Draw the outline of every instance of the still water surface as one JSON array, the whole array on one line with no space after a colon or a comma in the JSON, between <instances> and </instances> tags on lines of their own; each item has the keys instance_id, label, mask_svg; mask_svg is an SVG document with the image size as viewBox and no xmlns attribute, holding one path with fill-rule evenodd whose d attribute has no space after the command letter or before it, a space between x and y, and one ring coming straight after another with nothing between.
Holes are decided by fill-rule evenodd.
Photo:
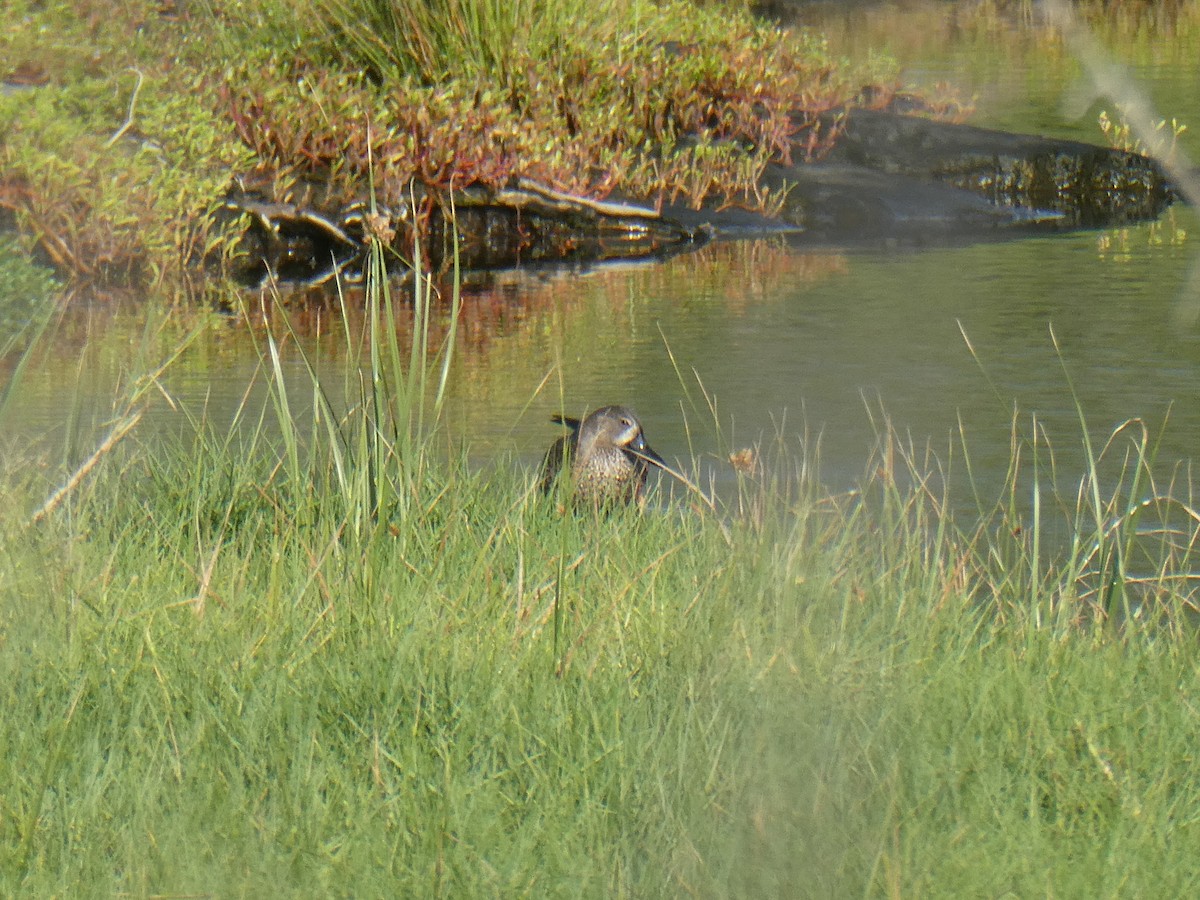
<instances>
[{"instance_id":1,"label":"still water surface","mask_svg":"<svg viewBox=\"0 0 1200 900\"><path fill-rule=\"evenodd\" d=\"M1191 462L1200 443L1200 249L1195 214L1179 206L1159 222L1129 228L954 247L864 247L841 251L792 248L782 241L717 245L664 263L506 277L472 296L448 404L450 426L480 461L513 454L532 467L557 433L548 416L563 404L569 413L616 401L638 409L652 444L667 458L707 457L781 433L798 450L806 432L809 452L820 441L820 479L835 491L854 485L868 465L882 418L947 459L963 439L987 501L999 494L1009 462L1011 424L1030 434L1036 421L1055 449L1059 477L1069 491L1084 469L1077 399L1098 442L1127 419L1140 418L1163 436L1157 470ZM812 14L837 51L856 57L887 51L901 62L904 80L915 84L954 83L975 105L973 123L1099 142L1096 115L1107 101L1089 95L1078 63L1029 22L991 18L956 21L953 4L925 2L874 6L818 6ZM240 401L258 363L251 342L233 329L202 338L161 381L175 401L220 423ZM1156 36L1140 28L1113 49L1165 113L1200 130L1200 56L1194 34L1178 25ZM310 341L324 378L343 382L342 339L334 332ZM32 429L54 423L53 381L34 378L26 424ZM715 436L697 381L716 402L724 442ZM956 506L972 506L965 482L955 485ZM155 419L166 424L179 415L162 402ZM1200 148L1189 131L1180 144L1197 158ZM303 368L293 359L297 390L302 396ZM108 386L112 372L84 380ZM97 366L121 369L119 355Z\"/></svg>"}]
</instances>

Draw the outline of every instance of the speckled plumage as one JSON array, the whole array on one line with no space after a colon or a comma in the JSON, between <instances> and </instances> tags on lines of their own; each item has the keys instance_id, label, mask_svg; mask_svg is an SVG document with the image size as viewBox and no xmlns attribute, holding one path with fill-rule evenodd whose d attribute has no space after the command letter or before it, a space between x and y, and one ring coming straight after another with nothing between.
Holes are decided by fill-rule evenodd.
<instances>
[{"instance_id":1,"label":"speckled plumage","mask_svg":"<svg viewBox=\"0 0 1200 900\"><path fill-rule=\"evenodd\" d=\"M553 419L571 429L570 433L558 439L549 449L543 461L541 486L543 491L549 492L566 464L573 483L571 493L575 500L601 505L617 502L627 503L639 498L644 487L650 465L665 466L665 462L646 442L641 425L635 414L628 407L613 405L594 410L581 420L556 414Z\"/></svg>"}]
</instances>

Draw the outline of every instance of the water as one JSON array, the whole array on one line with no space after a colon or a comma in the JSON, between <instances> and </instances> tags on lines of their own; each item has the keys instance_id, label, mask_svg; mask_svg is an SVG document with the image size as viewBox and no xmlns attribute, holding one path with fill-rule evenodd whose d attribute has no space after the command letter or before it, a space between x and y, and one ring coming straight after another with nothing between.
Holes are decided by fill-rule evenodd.
<instances>
[{"instance_id":1,"label":"water","mask_svg":"<svg viewBox=\"0 0 1200 900\"><path fill-rule=\"evenodd\" d=\"M688 455L685 421L712 440L706 414L696 412L685 394L700 398L696 375L713 398L733 447L773 438L781 425L794 446L820 432L821 478L837 490L862 477L884 413L899 430L946 456L963 440L989 497L998 495L1009 462L1012 416L1028 435L1035 421L1054 447L1064 474L1083 471L1082 427L1076 400L1098 445L1125 420L1139 417L1162 436L1161 465L1190 459L1200 428L1200 410L1193 399L1200 380L1200 333L1193 304L1194 251L1185 237L1195 224L1190 212L1178 211L1160 223L1115 234L1083 233L969 247L845 254L796 253L781 245L723 245L651 269L593 273L569 282L573 309L533 337L514 338L518 354L493 355L493 387L455 396L454 416L478 449L518 444L532 460L554 432L544 421L557 406L559 377L569 410L627 399L638 407L654 446L667 457ZM523 411L542 373L554 380L527 412ZM531 363L534 371L523 379L507 377ZM667 348L684 375L678 378Z\"/></svg>"},{"instance_id":2,"label":"water","mask_svg":"<svg viewBox=\"0 0 1200 900\"><path fill-rule=\"evenodd\" d=\"M1012 424L1028 435L1040 428L1054 447L1060 481L1069 489L1085 469L1079 404L1097 447L1126 420L1141 419L1161 440L1156 470L1190 463L1200 439L1200 266L1194 213L1179 206L1159 222L1134 227L956 247L893 248L817 252L790 248L784 241L720 244L664 263L502 276L470 296L448 407L450 428L468 442L475 460L512 456L531 468L557 433L548 416L561 408L575 414L605 403L628 403L639 411L651 442L667 459L700 456L723 478L731 477L724 452L781 434L793 446L820 443L820 478L835 491L854 485L869 464L883 415L920 448L928 444L944 459L958 456L963 438L985 500L999 494L1009 462ZM1063 48L1020 17L966 16L964 5L926 2L875 6L819 5L806 12L839 52L857 58L887 50L900 60L906 81L925 86L949 81L975 102L973 123L1093 141L1102 140L1094 119L1107 100L1089 95L1081 67ZM32 375L17 418L30 433L74 419L102 419L108 393L133 363L144 326L124 321L104 326L115 349L90 351L89 360L52 365ZM153 421L178 429L180 405L220 422L229 420L258 364L248 335L232 327L204 335L161 380L162 396ZM1191 16L1103 37L1166 116L1200 127L1200 60ZM338 384L344 379L343 340L326 326L324 336L306 339L323 375ZM955 483L956 505L969 509L975 501L964 480ZM724 443L714 433L703 392L715 401ZM299 397L305 396L303 367L293 358L290 369ZM1180 145L1197 158L1200 147L1188 131Z\"/></svg>"}]
</instances>

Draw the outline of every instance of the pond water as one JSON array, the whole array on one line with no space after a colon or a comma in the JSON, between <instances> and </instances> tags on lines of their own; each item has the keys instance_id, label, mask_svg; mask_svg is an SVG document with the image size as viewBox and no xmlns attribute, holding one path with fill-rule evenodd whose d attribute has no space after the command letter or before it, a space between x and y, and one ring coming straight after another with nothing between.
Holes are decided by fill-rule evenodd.
<instances>
[{"instance_id":1,"label":"pond water","mask_svg":"<svg viewBox=\"0 0 1200 900\"><path fill-rule=\"evenodd\" d=\"M573 414L607 402L629 403L639 411L651 442L664 457L720 459L723 452L782 434L786 443L820 448L820 479L835 491L853 486L869 464L883 418L946 460L963 437L984 498L995 499L1007 471L1013 422L1026 435L1043 428L1055 450L1059 478L1069 486L1084 470L1077 400L1098 443L1127 419L1142 419L1161 440L1157 470L1191 462L1200 440L1200 255L1194 212L1178 206L1159 222L1126 228L957 246L875 246L817 251L790 247L785 241L717 244L663 263L501 275L471 292L451 387L448 422L480 462L512 454L532 467L557 433L548 416L562 406ZM1100 142L1097 115L1109 102L1089 95L1079 62L1013 5L1011 17L973 4L908 3L805 6L803 14L847 57L891 53L912 85L954 84L975 106L972 123ZM1200 47L1193 4L1190 13L1099 34L1165 116L1200 128ZM163 393L218 422L232 416L259 361L245 332L231 326L202 336L161 379ZM59 374L33 372L16 418L31 432L62 424L69 411L98 407L148 331L135 318L105 325L123 335L69 371L84 371L63 400ZM307 338L323 375L341 384L343 339L327 326L325 336ZM161 399L154 420L169 426L181 417ZM718 440L703 393L714 399L723 436ZM965 481L954 485L957 506L973 505ZM1195 133L1185 132L1179 144L1200 158ZM304 369L292 360L299 393ZM718 481L732 474L716 462Z\"/></svg>"}]
</instances>

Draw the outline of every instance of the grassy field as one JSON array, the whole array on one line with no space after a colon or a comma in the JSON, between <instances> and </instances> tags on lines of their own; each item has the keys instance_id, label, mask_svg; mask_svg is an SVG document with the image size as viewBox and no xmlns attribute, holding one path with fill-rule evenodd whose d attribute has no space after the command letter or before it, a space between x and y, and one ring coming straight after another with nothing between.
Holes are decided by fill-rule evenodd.
<instances>
[{"instance_id":1,"label":"grassy field","mask_svg":"<svg viewBox=\"0 0 1200 900\"><path fill-rule=\"evenodd\" d=\"M1152 451L1132 427L1098 450L1077 497L1043 497L1021 516L1016 495L970 523L948 524L929 469L884 429L875 469L857 493L828 497L809 475L817 462L774 447L742 462L741 492L716 516L683 489L641 511L563 513L516 463L478 472L441 444L438 421L445 348L400 348L386 329L346 339L366 373L350 411L334 417L314 382L313 421L295 422L278 361L297 351L284 328L262 338L262 379L272 387L273 406L226 434L195 421L198 437L140 443L136 417L155 380L132 380L111 428L58 464L32 450L4 446L0 519L0 894L7 896L1073 896L1189 896L1200 888L1197 653L1188 597L1196 525L1185 487L1152 482ZM1013 484L1039 483L1030 445L1016 441ZM1102 476L1114 447L1133 450L1116 474ZM1050 552L1051 518L1065 522L1068 538ZM387 293L374 292L369 316L390 316ZM422 334L430 306L418 296L415 333ZM4 386L20 391L18 367Z\"/></svg>"}]
</instances>

